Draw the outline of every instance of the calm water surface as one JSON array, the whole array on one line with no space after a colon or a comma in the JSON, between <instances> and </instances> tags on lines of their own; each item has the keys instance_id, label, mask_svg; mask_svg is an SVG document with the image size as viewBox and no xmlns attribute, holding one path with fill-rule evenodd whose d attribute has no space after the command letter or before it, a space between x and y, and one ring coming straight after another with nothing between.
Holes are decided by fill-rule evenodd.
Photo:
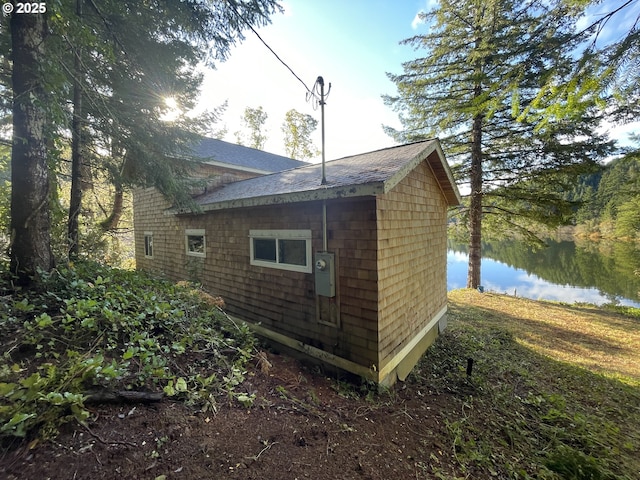
<instances>
[{"instance_id":1,"label":"calm water surface","mask_svg":"<svg viewBox=\"0 0 640 480\"><path fill-rule=\"evenodd\" d=\"M483 243L482 278L481 282L484 289L534 299L544 299L571 303L582 302L597 304L612 303L640 307L640 277L635 273L640 271L640 247L629 243L599 244L549 241L549 247L536 251L514 241ZM447 285L449 290L465 287L468 261L467 247L449 242Z\"/></svg>"}]
</instances>

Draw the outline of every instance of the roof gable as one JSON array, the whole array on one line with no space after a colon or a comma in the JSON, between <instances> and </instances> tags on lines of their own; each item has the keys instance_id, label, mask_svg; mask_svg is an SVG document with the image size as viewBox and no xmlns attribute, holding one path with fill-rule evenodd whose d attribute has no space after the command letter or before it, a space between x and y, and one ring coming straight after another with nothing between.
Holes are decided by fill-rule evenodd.
<instances>
[{"instance_id":1,"label":"roof gable","mask_svg":"<svg viewBox=\"0 0 640 480\"><path fill-rule=\"evenodd\" d=\"M347 197L374 195L385 193L393 188L420 163L426 160L432 170L449 205L458 205L461 199L438 140L429 140L366 153L325 162L326 184L321 185L321 164L307 164L303 167L231 183L199 196L193 200L205 211L222 209Z\"/></svg>"},{"instance_id":2,"label":"roof gable","mask_svg":"<svg viewBox=\"0 0 640 480\"><path fill-rule=\"evenodd\" d=\"M206 163L219 165L263 174L283 171L307 165L308 163L256 149L223 141L218 139L208 138L202 138L202 141L192 149L192 155Z\"/></svg>"}]
</instances>

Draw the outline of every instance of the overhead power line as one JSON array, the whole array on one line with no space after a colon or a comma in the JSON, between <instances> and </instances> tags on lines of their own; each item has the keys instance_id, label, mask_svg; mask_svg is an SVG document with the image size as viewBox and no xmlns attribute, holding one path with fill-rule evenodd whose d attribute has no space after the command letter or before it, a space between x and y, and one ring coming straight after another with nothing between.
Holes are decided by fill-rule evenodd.
<instances>
[{"instance_id":1,"label":"overhead power line","mask_svg":"<svg viewBox=\"0 0 640 480\"><path fill-rule=\"evenodd\" d=\"M312 90L305 83L293 70L287 63L283 61L280 57L265 41L258 33L249 22L244 19L238 12L233 3L229 2L229 6L240 20L246 24L249 28L275 57L279 62L283 64L296 79L305 87L306 92L306 102L313 100L312 105L314 111L319 105L321 109L321 133L322 171L322 177L321 184L325 186L327 182L325 170L325 134L324 107L327 98L331 89L331 83L329 83L327 92L324 89L324 81L322 77L318 76ZM325 251L326 249L326 238L325 240Z\"/></svg>"},{"instance_id":2,"label":"overhead power line","mask_svg":"<svg viewBox=\"0 0 640 480\"><path fill-rule=\"evenodd\" d=\"M308 95L314 95L314 93L305 83L293 70L287 63L283 61L280 57L266 42L258 33L253 27L250 22L246 21L239 13L234 5L230 1L229 5L230 7L241 21L243 21L249 28L265 46L276 58L279 62L283 64L298 81L304 86L306 90Z\"/></svg>"}]
</instances>

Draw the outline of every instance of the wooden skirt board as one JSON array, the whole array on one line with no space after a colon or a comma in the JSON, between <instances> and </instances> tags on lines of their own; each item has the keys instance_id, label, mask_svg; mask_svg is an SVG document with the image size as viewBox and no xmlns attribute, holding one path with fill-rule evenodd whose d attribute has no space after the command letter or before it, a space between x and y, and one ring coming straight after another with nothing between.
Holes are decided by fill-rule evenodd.
<instances>
[{"instance_id":1,"label":"wooden skirt board","mask_svg":"<svg viewBox=\"0 0 640 480\"><path fill-rule=\"evenodd\" d=\"M293 350L311 358L340 369L360 376L368 380L372 380L382 385L389 386L393 385L397 380L404 381L430 345L434 342L438 335L446 326L446 306L398 353L394 356L380 369L375 365L368 367L356 363L299 341L255 323L245 322L259 336ZM243 319L231 317L238 322L243 322Z\"/></svg>"}]
</instances>

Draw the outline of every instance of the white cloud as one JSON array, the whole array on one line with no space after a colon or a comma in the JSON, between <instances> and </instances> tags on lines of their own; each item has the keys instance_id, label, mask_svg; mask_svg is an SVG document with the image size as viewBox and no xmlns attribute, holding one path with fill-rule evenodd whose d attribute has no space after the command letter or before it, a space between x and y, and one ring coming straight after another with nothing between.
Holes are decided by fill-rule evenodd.
<instances>
[{"instance_id":1,"label":"white cloud","mask_svg":"<svg viewBox=\"0 0 640 480\"><path fill-rule=\"evenodd\" d=\"M420 25L424 23L424 22L420 15L424 13L424 11L420 10L415 16L411 23L412 30L416 30Z\"/></svg>"},{"instance_id":2,"label":"white cloud","mask_svg":"<svg viewBox=\"0 0 640 480\"><path fill-rule=\"evenodd\" d=\"M616 41L619 41L636 27L640 13L640 5L636 2L626 2L621 8L613 2L607 1L602 2L597 2L589 6L582 17L577 20L576 27L576 31L581 32L611 15L608 21L601 23L598 29L593 30L592 35L592 39L597 40L597 44L601 47Z\"/></svg>"},{"instance_id":3,"label":"white cloud","mask_svg":"<svg viewBox=\"0 0 640 480\"><path fill-rule=\"evenodd\" d=\"M423 10L422 8L417 12L412 21L411 24L412 29L415 30L420 26L427 23L421 17L421 15L436 9L439 7L439 0L425 0L425 7Z\"/></svg>"},{"instance_id":4,"label":"white cloud","mask_svg":"<svg viewBox=\"0 0 640 480\"><path fill-rule=\"evenodd\" d=\"M467 263L468 261L468 254L461 252L449 250L447 254L447 263L451 263L455 262L460 263Z\"/></svg>"},{"instance_id":5,"label":"white cloud","mask_svg":"<svg viewBox=\"0 0 640 480\"><path fill-rule=\"evenodd\" d=\"M575 302L601 304L606 303L610 300L601 294L596 288L585 288L554 284L539 278L535 275L522 271L506 279L495 279L495 283L489 280L484 282L487 290L534 299L541 299L571 303Z\"/></svg>"},{"instance_id":6,"label":"white cloud","mask_svg":"<svg viewBox=\"0 0 640 480\"><path fill-rule=\"evenodd\" d=\"M640 121L625 124L604 122L603 130L608 133L610 137L616 139L621 146L632 146L633 142L630 140L629 136L633 134L637 135L640 134Z\"/></svg>"}]
</instances>

